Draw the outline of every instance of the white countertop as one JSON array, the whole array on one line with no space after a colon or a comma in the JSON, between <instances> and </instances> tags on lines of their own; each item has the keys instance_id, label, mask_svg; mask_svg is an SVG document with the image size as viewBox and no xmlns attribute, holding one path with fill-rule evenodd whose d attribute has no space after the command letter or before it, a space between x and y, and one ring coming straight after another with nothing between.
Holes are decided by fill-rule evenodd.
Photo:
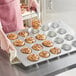
<instances>
[{"instance_id":1,"label":"white countertop","mask_svg":"<svg viewBox=\"0 0 76 76\"><path fill-rule=\"evenodd\" d=\"M57 75L55 76L76 76L76 68L70 70Z\"/></svg>"}]
</instances>

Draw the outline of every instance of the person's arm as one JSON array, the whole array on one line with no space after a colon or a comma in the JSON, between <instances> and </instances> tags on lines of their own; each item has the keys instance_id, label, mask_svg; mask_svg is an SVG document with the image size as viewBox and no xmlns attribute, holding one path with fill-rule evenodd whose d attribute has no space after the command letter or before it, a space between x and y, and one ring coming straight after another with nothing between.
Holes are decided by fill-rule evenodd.
<instances>
[{"instance_id":1,"label":"person's arm","mask_svg":"<svg viewBox=\"0 0 76 76\"><path fill-rule=\"evenodd\" d=\"M38 12L39 6L38 2L36 1L38 0L29 0L30 3L29 6L31 9L31 10L35 10L33 11Z\"/></svg>"},{"instance_id":2,"label":"person's arm","mask_svg":"<svg viewBox=\"0 0 76 76\"><path fill-rule=\"evenodd\" d=\"M6 38L6 36L2 29L2 26L0 21L0 40L1 40L5 38Z\"/></svg>"},{"instance_id":3,"label":"person's arm","mask_svg":"<svg viewBox=\"0 0 76 76\"><path fill-rule=\"evenodd\" d=\"M2 28L0 25L0 39L1 49L5 50L5 51L9 52L9 50L13 50L14 48L12 44L10 42L5 34L6 33L7 33L19 30L24 29L23 22L20 9L20 4L19 0L0 0L0 21L2 25Z\"/></svg>"},{"instance_id":4,"label":"person's arm","mask_svg":"<svg viewBox=\"0 0 76 76\"><path fill-rule=\"evenodd\" d=\"M9 50L14 50L14 48L12 44L10 42L2 29L1 22L0 25L0 37L1 49L2 49L7 52L9 52Z\"/></svg>"}]
</instances>

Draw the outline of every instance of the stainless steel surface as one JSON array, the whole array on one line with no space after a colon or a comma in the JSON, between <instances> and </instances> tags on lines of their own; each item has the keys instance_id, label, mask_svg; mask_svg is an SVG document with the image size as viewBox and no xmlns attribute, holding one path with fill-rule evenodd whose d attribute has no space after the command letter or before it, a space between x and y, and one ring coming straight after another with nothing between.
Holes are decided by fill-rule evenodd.
<instances>
[{"instance_id":1,"label":"stainless steel surface","mask_svg":"<svg viewBox=\"0 0 76 76\"><path fill-rule=\"evenodd\" d=\"M9 61L9 55L5 52L3 50L2 51L0 47L0 76L16 76L16 74L14 70Z\"/></svg>"},{"instance_id":2,"label":"stainless steel surface","mask_svg":"<svg viewBox=\"0 0 76 76\"><path fill-rule=\"evenodd\" d=\"M8 58L9 56L4 52L2 52L4 51L0 49L0 76L43 76L47 75L52 76L57 73L55 73L55 72L64 68L68 69L66 67L76 64L76 51L71 53L72 54L67 55L67 54L63 56L56 58L52 60L50 60L50 63L46 62L38 64L39 65L34 65L26 68L21 64L15 65L11 65ZM76 66L71 66L74 67Z\"/></svg>"},{"instance_id":3,"label":"stainless steel surface","mask_svg":"<svg viewBox=\"0 0 76 76\"><path fill-rule=\"evenodd\" d=\"M44 76L56 76L60 74L65 73L68 71L70 71L69 73L71 73L70 76L76 75L76 71L75 74L71 72L70 70L76 69L76 64L69 66L66 68L64 68L60 70L54 72ZM70 75L65 75L68 76ZM64 74L63 76L65 76Z\"/></svg>"}]
</instances>

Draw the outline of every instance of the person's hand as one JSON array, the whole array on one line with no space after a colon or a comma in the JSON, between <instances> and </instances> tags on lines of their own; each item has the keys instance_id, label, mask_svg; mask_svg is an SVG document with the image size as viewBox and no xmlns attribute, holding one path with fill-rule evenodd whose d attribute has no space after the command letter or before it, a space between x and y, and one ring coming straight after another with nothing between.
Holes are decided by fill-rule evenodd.
<instances>
[{"instance_id":1,"label":"person's hand","mask_svg":"<svg viewBox=\"0 0 76 76\"><path fill-rule=\"evenodd\" d=\"M1 49L7 52L8 54L10 50L15 50L14 46L12 44L7 37L2 29L2 26L0 22L0 39Z\"/></svg>"},{"instance_id":2,"label":"person's hand","mask_svg":"<svg viewBox=\"0 0 76 76\"><path fill-rule=\"evenodd\" d=\"M36 13L38 11L39 5L37 1L38 0L32 0L28 1L30 2L29 8L30 7L32 11L33 9Z\"/></svg>"},{"instance_id":3,"label":"person's hand","mask_svg":"<svg viewBox=\"0 0 76 76\"><path fill-rule=\"evenodd\" d=\"M10 49L11 51L15 50L14 47L7 37L6 38L2 38L1 41L1 49L2 49L8 53L9 53Z\"/></svg>"}]
</instances>

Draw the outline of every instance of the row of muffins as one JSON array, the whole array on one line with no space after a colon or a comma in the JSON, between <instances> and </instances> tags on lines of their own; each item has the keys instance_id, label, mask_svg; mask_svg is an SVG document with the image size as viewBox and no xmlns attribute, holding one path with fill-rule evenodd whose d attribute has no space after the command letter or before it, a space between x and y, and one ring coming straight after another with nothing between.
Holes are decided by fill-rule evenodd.
<instances>
[{"instance_id":1,"label":"row of muffins","mask_svg":"<svg viewBox=\"0 0 76 76\"><path fill-rule=\"evenodd\" d=\"M16 40L12 43L16 46L22 46L26 43L25 42L19 39ZM52 47L53 46L53 42L49 40L46 40L42 42L43 45L47 47ZM34 43L36 41L35 38L31 37L29 37L25 39L26 42L32 44L30 43ZM40 34L35 37L39 40L44 40L45 39L45 35L41 34L43 35L41 37ZM35 44L33 47L33 49L37 50L40 50L39 47L40 49L42 46L38 44ZM37 49L37 48L34 47L38 46L39 48ZM10 33L9 35L11 35ZM40 36L40 37L39 38L39 36Z\"/></svg>"},{"instance_id":2,"label":"row of muffins","mask_svg":"<svg viewBox=\"0 0 76 76\"><path fill-rule=\"evenodd\" d=\"M29 54L27 57L28 60L33 61L38 61L40 57L45 58L47 58L51 55L50 52L53 54L57 54L61 53L61 50L60 49L55 47L49 50L51 51L47 52L49 51L40 51L39 55L37 54L33 54L31 49L27 47L23 48L20 50L20 51L25 54Z\"/></svg>"},{"instance_id":3,"label":"row of muffins","mask_svg":"<svg viewBox=\"0 0 76 76\"><path fill-rule=\"evenodd\" d=\"M29 34L29 33L25 31L22 31L18 33L18 36L17 34L13 33L10 33L7 35L8 39L13 40L17 39L19 34L19 36L23 37L27 37ZM46 39L46 36L43 34L39 34L35 37L39 40L43 40Z\"/></svg>"},{"instance_id":4,"label":"row of muffins","mask_svg":"<svg viewBox=\"0 0 76 76\"><path fill-rule=\"evenodd\" d=\"M25 31L22 31L18 33L18 36L17 34L13 33L10 33L7 35L8 39L13 40L17 39L19 34L19 36L23 37L27 37L29 34L29 33ZM46 36L43 34L39 34L35 37L39 40L43 40L46 39Z\"/></svg>"},{"instance_id":5,"label":"row of muffins","mask_svg":"<svg viewBox=\"0 0 76 76\"><path fill-rule=\"evenodd\" d=\"M34 44L32 47L35 50L39 51L39 50L42 50L43 49L43 46L42 45L44 45L45 47L52 47L54 45L52 41L49 40L46 40L46 36L44 34L39 34L36 36L36 39L38 39L38 40L45 40L42 42L42 45L41 44ZM17 38L17 35L13 33L9 33L7 36L8 38L13 40L16 39L13 43L15 46L23 46L25 43L25 42L19 39L16 39ZM27 43L30 43L30 44L36 42L35 38L31 37L26 38L25 40ZM25 32L25 31L22 31L18 33L21 36L23 36ZM26 32L27 33L27 32ZM28 35L28 34L27 35Z\"/></svg>"},{"instance_id":6,"label":"row of muffins","mask_svg":"<svg viewBox=\"0 0 76 76\"><path fill-rule=\"evenodd\" d=\"M21 51L22 53L29 54L27 58L27 59L31 61L35 61L39 60L39 55L42 57L46 58L50 56L50 53L47 51L42 51L38 54L40 55L32 54L32 50L30 48L24 47L26 48L22 48ZM45 41L46 37L44 34L38 34L36 37L36 39L41 40L45 40L43 41L42 44L42 45L41 45L41 44L34 44L32 47L33 50L39 51L43 49L43 46L41 46L43 45L46 47L52 47L53 46L53 42L49 40L46 40ZM15 40L15 41L12 43L16 46L21 46L25 45L25 42L16 38L18 38L17 34L12 33L8 34L7 36L10 40ZM61 50L58 48L55 47L53 48L49 51L53 54L57 54L61 53ZM32 44L30 43L34 43L36 41L35 38L31 37L29 37L25 39L26 42ZM29 33L24 31L22 31L18 33L19 36L25 37L29 35ZM15 39L17 39L16 41Z\"/></svg>"},{"instance_id":7,"label":"row of muffins","mask_svg":"<svg viewBox=\"0 0 76 76\"><path fill-rule=\"evenodd\" d=\"M42 43L44 46L50 47L50 46L53 46L53 42L50 41L48 40L45 40L46 39L46 36L44 34L39 34L36 36L36 39L34 37L28 37L25 39L25 41L30 44L36 42L36 39L38 39L38 40L45 40L45 41ZM14 34L14 33L10 33L7 35L8 39L10 39L10 40L15 40L14 44L15 46L23 46L25 43L22 40L17 39L18 37L17 34ZM29 35L28 32L22 31L18 33L18 35L22 36L22 37L28 36ZM16 40L15 40L16 39Z\"/></svg>"},{"instance_id":8,"label":"row of muffins","mask_svg":"<svg viewBox=\"0 0 76 76\"><path fill-rule=\"evenodd\" d=\"M30 34L29 33L25 31L22 31L18 33L18 36L17 34L13 33L10 33L7 35L8 39L13 40L17 39L19 34L19 36L24 37L26 37Z\"/></svg>"}]
</instances>

